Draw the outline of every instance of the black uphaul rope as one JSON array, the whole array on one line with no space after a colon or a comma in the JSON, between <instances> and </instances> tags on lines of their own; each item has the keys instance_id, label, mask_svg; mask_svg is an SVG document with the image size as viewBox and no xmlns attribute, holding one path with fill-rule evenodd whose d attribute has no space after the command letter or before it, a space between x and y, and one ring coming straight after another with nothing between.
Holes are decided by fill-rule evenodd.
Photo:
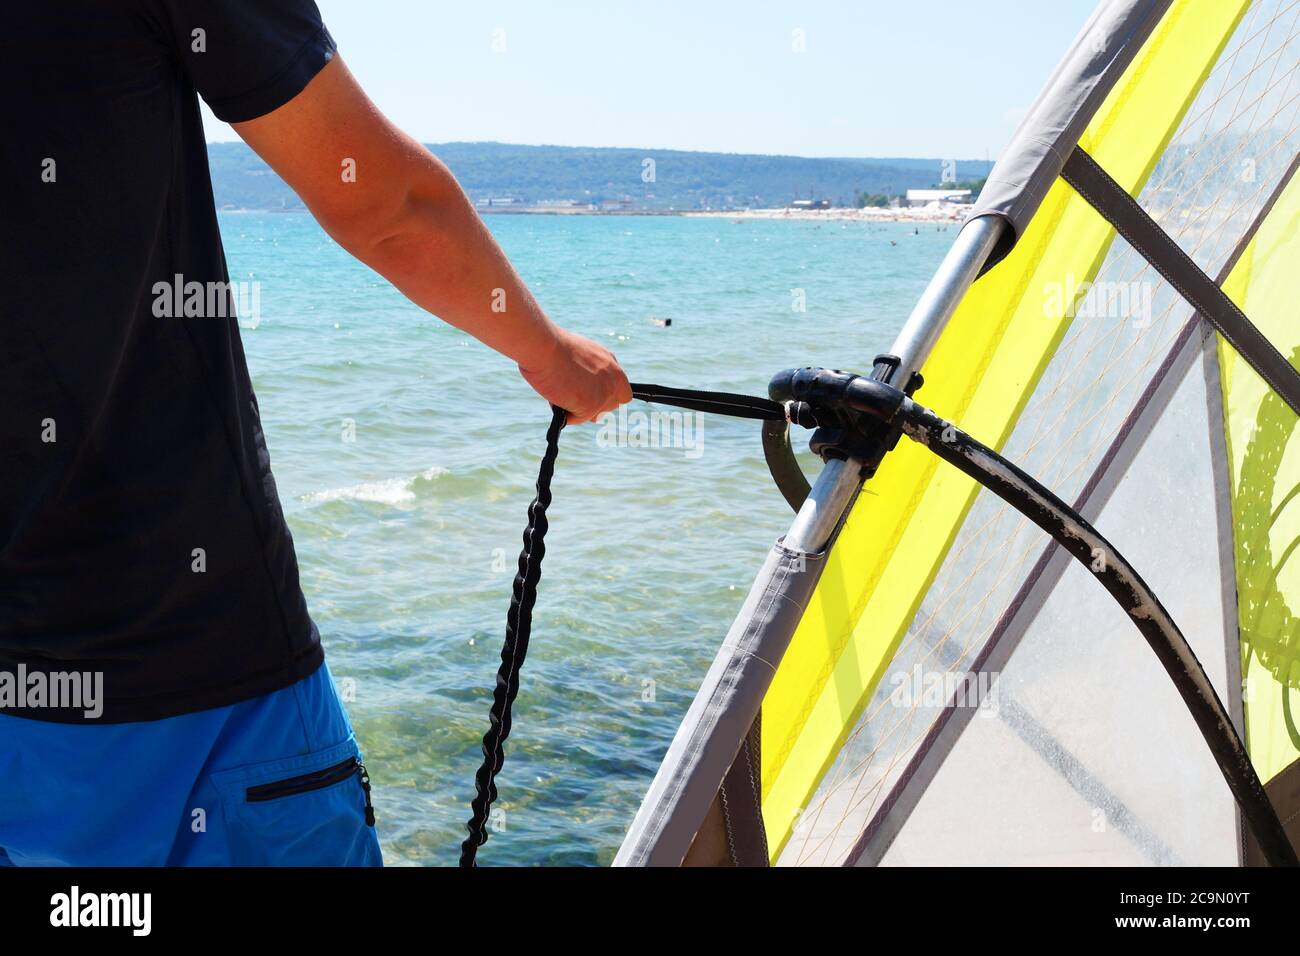
<instances>
[{"instance_id":1,"label":"black uphaul rope","mask_svg":"<svg viewBox=\"0 0 1300 956\"><path fill-rule=\"evenodd\" d=\"M553 406L551 422L546 433L546 450L540 465L535 497L528 508L528 518L507 618L505 638L489 716L490 726L482 741L484 760L475 777L476 795L471 803L472 815L468 823L469 836L462 843L460 866L473 868L478 847L487 841L486 823L497 794L495 779L504 762L503 745L511 730L511 709L519 688L519 673L527 654L531 629L531 621L545 549L544 540L548 525L545 512L551 501L551 482L558 451L558 436L566 422L567 412Z\"/></svg>"},{"instance_id":2,"label":"black uphaul rope","mask_svg":"<svg viewBox=\"0 0 1300 956\"><path fill-rule=\"evenodd\" d=\"M785 409L781 403L768 399L730 393L674 388L650 384L631 383L631 390L634 398L648 402L656 402L694 410L750 419L784 421L786 416Z\"/></svg>"},{"instance_id":3,"label":"black uphaul rope","mask_svg":"<svg viewBox=\"0 0 1300 956\"><path fill-rule=\"evenodd\" d=\"M491 808L498 795L494 780L504 764L504 744L512 727L512 707L519 690L519 674L528 652L532 616L545 548L544 538L548 528L546 511L552 499L551 483L558 452L558 439L568 416L564 410L553 406L551 422L546 433L546 449L540 464L535 497L530 505L507 618L505 637L489 717L489 729L482 741L483 762L475 776L476 795L471 802L472 815L467 824L468 834L461 847L460 867L475 867L477 850L488 838L487 824ZM633 396L644 401L656 401L691 409L759 420L784 419L784 406L771 400L727 393L686 390L632 383Z\"/></svg>"},{"instance_id":4,"label":"black uphaul rope","mask_svg":"<svg viewBox=\"0 0 1300 956\"><path fill-rule=\"evenodd\" d=\"M1017 466L912 400L904 392L878 379L821 369L801 369L782 373L773 380L771 391L781 402L739 395L633 384L635 398L697 410L773 422L783 420L826 431L820 443L832 456L854 457L851 446L874 452L889 448L899 431L923 445L1016 508L1089 569L1134 622L1169 675L1202 734L1268 863L1275 866L1297 866L1299 861L1228 714L1194 652L1161 603L1126 559L1079 514ZM566 413L554 409L514 585L488 731L483 740L484 761L478 772L468 838L462 843L461 867L474 867L476 851L487 839L486 822L496 795L495 778L504 763L503 744L511 729L511 708L519 688L519 670L526 656L547 525L545 511L551 500L550 485ZM781 470L770 462L774 476ZM788 500L796 496L784 487Z\"/></svg>"}]
</instances>

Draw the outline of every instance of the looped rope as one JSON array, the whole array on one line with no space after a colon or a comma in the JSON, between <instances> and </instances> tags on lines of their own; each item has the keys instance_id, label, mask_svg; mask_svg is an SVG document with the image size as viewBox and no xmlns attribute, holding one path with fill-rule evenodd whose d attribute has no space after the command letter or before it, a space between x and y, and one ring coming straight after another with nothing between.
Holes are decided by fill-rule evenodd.
<instances>
[{"instance_id":1,"label":"looped rope","mask_svg":"<svg viewBox=\"0 0 1300 956\"><path fill-rule=\"evenodd\" d=\"M468 835L461 846L460 867L475 867L477 849L487 841L487 820L498 793L494 782L504 763L503 745L512 727L511 710L519 689L519 673L527 654L541 565L545 552L544 539L548 526L545 512L552 499L550 487L558 451L558 437L567 420L567 412L552 405L552 419L546 435L546 449L540 465L534 501L529 505L528 518L507 620L506 633L489 716L490 728L481 741L484 760L475 776L476 795L471 803L471 817L467 823ZM632 383L631 388L635 399L737 417L768 421L784 421L787 412L782 404L759 397Z\"/></svg>"},{"instance_id":2,"label":"looped rope","mask_svg":"<svg viewBox=\"0 0 1300 956\"><path fill-rule=\"evenodd\" d=\"M507 620L505 638L489 716L490 726L482 741L484 760L475 777L476 795L471 804L472 815L468 823L469 836L462 842L460 867L474 867L477 850L488 838L486 826L492 803L497 799L495 780L504 763L503 745L510 733L512 722L511 709L519 689L519 674L526 657L530 638L532 614L545 550L544 540L548 527L546 510L552 500L551 483L558 451L558 437L567 420L567 412L552 405L552 419L546 435L546 450L542 459L536 484L536 495L530 505Z\"/></svg>"}]
</instances>

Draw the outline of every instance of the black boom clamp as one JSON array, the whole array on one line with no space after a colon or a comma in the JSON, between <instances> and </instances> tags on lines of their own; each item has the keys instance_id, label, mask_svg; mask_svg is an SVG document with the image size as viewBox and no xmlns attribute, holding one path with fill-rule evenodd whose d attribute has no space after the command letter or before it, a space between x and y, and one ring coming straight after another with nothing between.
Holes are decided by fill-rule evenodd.
<instances>
[{"instance_id":1,"label":"black boom clamp","mask_svg":"<svg viewBox=\"0 0 1300 956\"><path fill-rule=\"evenodd\" d=\"M810 440L810 449L824 461L852 459L860 463L863 480L872 477L888 452L895 449L902 432L876 413L866 413L854 404L854 398L861 405L862 394L869 391L878 402L888 403L891 395L910 396L923 383L920 374L913 372L903 390L890 383L902 363L898 357L886 354L877 357L871 374L866 377L843 371L810 367L781 371L770 381L769 394L772 400L785 403L789 422L816 429Z\"/></svg>"}]
</instances>

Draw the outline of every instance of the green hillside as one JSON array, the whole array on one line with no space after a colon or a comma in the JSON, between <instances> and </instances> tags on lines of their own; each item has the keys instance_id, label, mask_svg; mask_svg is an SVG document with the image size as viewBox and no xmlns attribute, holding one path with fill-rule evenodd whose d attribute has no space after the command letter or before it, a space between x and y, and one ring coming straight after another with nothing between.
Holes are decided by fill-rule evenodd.
<instances>
[{"instance_id":1,"label":"green hillside","mask_svg":"<svg viewBox=\"0 0 1300 956\"><path fill-rule=\"evenodd\" d=\"M837 205L855 206L858 194L898 195L908 189L938 185L945 169L942 160L923 158L855 158L833 159L641 149L529 146L494 143L432 143L429 147L447 163L474 200L511 197L530 203L549 200L602 201L628 198L636 208L679 209L783 206L795 198L827 198ZM208 145L216 198L220 207L267 209L301 208L301 202L265 164L243 143L217 143ZM963 181L986 176L989 161L956 161L956 176Z\"/></svg>"}]
</instances>

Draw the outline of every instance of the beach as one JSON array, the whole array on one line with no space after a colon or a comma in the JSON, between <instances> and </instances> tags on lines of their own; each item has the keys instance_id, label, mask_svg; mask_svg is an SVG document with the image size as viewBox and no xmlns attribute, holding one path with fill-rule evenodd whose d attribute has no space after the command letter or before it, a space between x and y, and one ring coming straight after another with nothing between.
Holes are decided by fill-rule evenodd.
<instances>
[{"instance_id":1,"label":"beach","mask_svg":"<svg viewBox=\"0 0 1300 956\"><path fill-rule=\"evenodd\" d=\"M778 209L712 210L685 212L681 215L693 218L724 218L738 220L779 220L821 222L848 222L881 223L886 222L960 224L969 216L972 205L936 204L917 207L870 207L860 208L836 207L818 210L782 208Z\"/></svg>"},{"instance_id":2,"label":"beach","mask_svg":"<svg viewBox=\"0 0 1300 956\"><path fill-rule=\"evenodd\" d=\"M623 209L612 210L583 206L477 206L478 213L491 216L637 217L675 217L705 219L823 222L902 223L957 225L964 223L973 208L970 204L932 203L926 206L910 207L834 207L827 209L776 208L699 210Z\"/></svg>"}]
</instances>

